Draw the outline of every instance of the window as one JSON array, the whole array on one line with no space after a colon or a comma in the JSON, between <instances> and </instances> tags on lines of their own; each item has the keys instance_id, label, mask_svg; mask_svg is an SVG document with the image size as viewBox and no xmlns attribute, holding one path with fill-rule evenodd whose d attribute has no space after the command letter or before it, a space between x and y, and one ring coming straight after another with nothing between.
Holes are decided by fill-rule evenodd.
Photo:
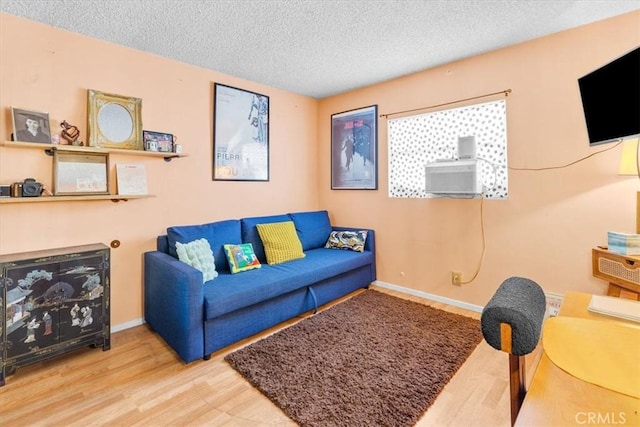
<instances>
[{"instance_id":1,"label":"window","mask_svg":"<svg viewBox=\"0 0 640 427\"><path fill-rule=\"evenodd\" d=\"M425 164L441 160L458 160L458 137L475 136L476 156L481 171L484 197L488 199L506 199L508 194L506 119L506 100L500 100L430 113L403 117L395 119L388 119L389 198L425 198L430 197L425 190Z\"/></svg>"}]
</instances>

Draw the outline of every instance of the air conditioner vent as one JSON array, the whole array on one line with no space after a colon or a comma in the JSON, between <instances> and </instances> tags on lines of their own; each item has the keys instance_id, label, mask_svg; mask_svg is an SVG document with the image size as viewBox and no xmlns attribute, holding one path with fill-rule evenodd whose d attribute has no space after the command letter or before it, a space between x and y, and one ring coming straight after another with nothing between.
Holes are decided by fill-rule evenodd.
<instances>
[{"instance_id":1,"label":"air conditioner vent","mask_svg":"<svg viewBox=\"0 0 640 427\"><path fill-rule=\"evenodd\" d=\"M444 195L477 195L482 193L482 180L481 171L477 164L477 160L452 160L450 161L441 161L430 163L425 166L425 187L426 193Z\"/></svg>"}]
</instances>

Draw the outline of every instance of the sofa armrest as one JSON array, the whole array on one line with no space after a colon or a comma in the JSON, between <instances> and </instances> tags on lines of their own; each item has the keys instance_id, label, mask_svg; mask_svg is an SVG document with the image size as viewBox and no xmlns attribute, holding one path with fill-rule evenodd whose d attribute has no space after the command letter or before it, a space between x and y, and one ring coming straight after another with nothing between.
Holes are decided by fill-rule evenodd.
<instances>
[{"instance_id":1,"label":"sofa armrest","mask_svg":"<svg viewBox=\"0 0 640 427\"><path fill-rule=\"evenodd\" d=\"M145 320L153 330L159 334L178 354L187 363L204 357L204 311L203 280L202 273L198 270L165 253L157 251L144 252L144 312Z\"/></svg>"}]
</instances>

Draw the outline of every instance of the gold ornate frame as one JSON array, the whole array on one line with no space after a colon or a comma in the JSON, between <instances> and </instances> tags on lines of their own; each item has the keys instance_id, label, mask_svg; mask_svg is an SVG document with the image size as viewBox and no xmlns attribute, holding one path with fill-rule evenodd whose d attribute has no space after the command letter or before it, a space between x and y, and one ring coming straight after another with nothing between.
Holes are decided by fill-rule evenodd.
<instances>
[{"instance_id":1,"label":"gold ornate frame","mask_svg":"<svg viewBox=\"0 0 640 427\"><path fill-rule=\"evenodd\" d=\"M141 99L96 91L88 89L88 134L89 140L88 145L94 147L120 149L143 150L141 113L142 103Z\"/></svg>"}]
</instances>

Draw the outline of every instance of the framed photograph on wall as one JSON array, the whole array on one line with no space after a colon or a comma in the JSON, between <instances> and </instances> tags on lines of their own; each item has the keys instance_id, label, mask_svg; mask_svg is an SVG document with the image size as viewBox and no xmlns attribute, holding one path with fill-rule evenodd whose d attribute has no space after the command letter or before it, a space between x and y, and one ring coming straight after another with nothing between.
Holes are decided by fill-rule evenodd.
<instances>
[{"instance_id":1,"label":"framed photograph on wall","mask_svg":"<svg viewBox=\"0 0 640 427\"><path fill-rule=\"evenodd\" d=\"M13 130L13 141L41 143L51 144L51 136L49 114L45 112L40 112L12 107L11 107Z\"/></svg>"},{"instance_id":2,"label":"framed photograph on wall","mask_svg":"<svg viewBox=\"0 0 640 427\"><path fill-rule=\"evenodd\" d=\"M70 151L54 150L53 179L54 195L109 195L109 153L105 153Z\"/></svg>"},{"instance_id":3,"label":"framed photograph on wall","mask_svg":"<svg viewBox=\"0 0 640 427\"><path fill-rule=\"evenodd\" d=\"M214 90L213 180L234 181L269 181L269 97L261 94L215 83Z\"/></svg>"},{"instance_id":4,"label":"framed photograph on wall","mask_svg":"<svg viewBox=\"0 0 640 427\"><path fill-rule=\"evenodd\" d=\"M342 189L362 189L373 190L377 189L377 105L370 106L331 115L331 188L335 190Z\"/></svg>"}]
</instances>

